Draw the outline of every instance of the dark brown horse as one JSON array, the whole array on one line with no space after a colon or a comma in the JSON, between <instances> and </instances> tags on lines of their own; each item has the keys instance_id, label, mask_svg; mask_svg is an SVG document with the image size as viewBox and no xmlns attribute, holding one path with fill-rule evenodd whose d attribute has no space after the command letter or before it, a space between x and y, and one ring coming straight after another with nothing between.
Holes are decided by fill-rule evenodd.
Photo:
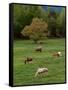
<instances>
[{"instance_id":1,"label":"dark brown horse","mask_svg":"<svg viewBox=\"0 0 68 90\"><path fill-rule=\"evenodd\" d=\"M26 57L28 58L24 61L25 65L27 63L29 63L33 61L33 58L31 57Z\"/></svg>"}]
</instances>

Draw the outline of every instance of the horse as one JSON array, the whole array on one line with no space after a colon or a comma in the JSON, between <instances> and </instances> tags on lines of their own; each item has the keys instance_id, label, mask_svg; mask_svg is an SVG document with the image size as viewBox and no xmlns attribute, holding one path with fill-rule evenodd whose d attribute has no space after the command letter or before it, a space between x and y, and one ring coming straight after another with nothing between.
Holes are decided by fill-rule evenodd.
<instances>
[{"instance_id":1,"label":"horse","mask_svg":"<svg viewBox=\"0 0 68 90\"><path fill-rule=\"evenodd\" d=\"M24 62L25 64L28 63L32 62L33 58L31 57L27 57L27 58Z\"/></svg>"},{"instance_id":2,"label":"horse","mask_svg":"<svg viewBox=\"0 0 68 90\"><path fill-rule=\"evenodd\" d=\"M37 75L40 74L44 73L47 74L48 72L48 68L38 68L35 74L35 77L39 76Z\"/></svg>"},{"instance_id":3,"label":"horse","mask_svg":"<svg viewBox=\"0 0 68 90\"><path fill-rule=\"evenodd\" d=\"M36 51L42 52L42 46L38 46L35 50Z\"/></svg>"},{"instance_id":4,"label":"horse","mask_svg":"<svg viewBox=\"0 0 68 90\"><path fill-rule=\"evenodd\" d=\"M56 52L58 53L54 53L53 56L59 57L63 55L62 54L61 52Z\"/></svg>"}]
</instances>

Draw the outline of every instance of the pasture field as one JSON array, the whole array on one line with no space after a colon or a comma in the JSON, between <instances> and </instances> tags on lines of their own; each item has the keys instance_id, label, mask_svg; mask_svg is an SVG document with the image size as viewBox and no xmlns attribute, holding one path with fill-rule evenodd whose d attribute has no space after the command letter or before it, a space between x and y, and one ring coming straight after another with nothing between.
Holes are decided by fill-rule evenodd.
<instances>
[{"instance_id":1,"label":"pasture field","mask_svg":"<svg viewBox=\"0 0 68 90\"><path fill-rule=\"evenodd\" d=\"M14 40L14 44L13 51L14 56L12 57L14 57L13 62L13 80L14 86L19 85L25 85L40 84L44 84L59 83L64 83L65 81L65 39L49 39L45 40L43 44L41 44L43 48L43 51L41 52L36 52L35 49L38 45L39 47L39 44L34 44L33 41L29 40ZM47 75L34 77L36 72L39 67L44 67L48 68L48 73ZM31 56L33 59L33 63L29 64L24 64L24 60L29 56ZM60 51L62 52L62 56L60 57L54 57L51 55L55 52L57 52Z\"/></svg>"}]
</instances>

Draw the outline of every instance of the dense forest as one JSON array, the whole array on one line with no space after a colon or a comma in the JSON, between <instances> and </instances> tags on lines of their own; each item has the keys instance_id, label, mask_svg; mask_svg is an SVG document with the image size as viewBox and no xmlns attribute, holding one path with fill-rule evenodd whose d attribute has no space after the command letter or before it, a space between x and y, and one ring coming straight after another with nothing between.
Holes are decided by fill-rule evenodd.
<instances>
[{"instance_id":1,"label":"dense forest","mask_svg":"<svg viewBox=\"0 0 68 90\"><path fill-rule=\"evenodd\" d=\"M14 8L13 12L13 16L14 20L13 19L14 29L14 38L17 39L29 39L29 36L25 35L25 36L20 32L24 32L23 31L27 25L28 26L34 27L32 26L31 26L33 22L33 21L35 18L38 19L42 19L43 21L44 22L47 24L47 28L48 34L47 32L47 37L59 37L60 38L65 37L65 7L58 7L54 6L56 7L52 6L42 6L34 5L36 6L32 5L23 5L13 4L13 10ZM37 20L35 22L36 24L35 25L37 26L36 30L38 27L39 25L40 27L40 24L36 25ZM46 33L45 30L44 33ZM44 28L44 23L43 25ZM41 27L40 29L42 29ZM34 36L36 36L35 34Z\"/></svg>"}]
</instances>

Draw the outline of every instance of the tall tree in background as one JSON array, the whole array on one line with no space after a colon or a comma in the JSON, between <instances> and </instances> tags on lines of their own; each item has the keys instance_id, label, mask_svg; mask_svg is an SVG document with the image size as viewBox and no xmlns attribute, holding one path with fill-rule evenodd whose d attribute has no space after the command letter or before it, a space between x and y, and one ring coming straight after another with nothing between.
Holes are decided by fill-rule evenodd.
<instances>
[{"instance_id":1,"label":"tall tree in background","mask_svg":"<svg viewBox=\"0 0 68 90\"><path fill-rule=\"evenodd\" d=\"M42 20L44 19L34 18L33 18L32 22L29 26L25 26L21 33L25 36L27 36L31 39L36 43L37 43L37 41L42 39L42 38L47 36L48 29L47 31L48 24L44 21Z\"/></svg>"},{"instance_id":2,"label":"tall tree in background","mask_svg":"<svg viewBox=\"0 0 68 90\"><path fill-rule=\"evenodd\" d=\"M65 18L65 8L63 8L63 9L58 17L56 21L57 23L57 35L60 37L64 37L65 35L65 31L66 33L65 28L65 21L66 23Z\"/></svg>"},{"instance_id":3,"label":"tall tree in background","mask_svg":"<svg viewBox=\"0 0 68 90\"><path fill-rule=\"evenodd\" d=\"M62 9L60 12L56 11L56 9L53 11L52 12L48 6L48 12L47 10L48 18L47 16L48 26L49 36L56 37L65 37L65 8L63 6Z\"/></svg>"},{"instance_id":4,"label":"tall tree in background","mask_svg":"<svg viewBox=\"0 0 68 90\"><path fill-rule=\"evenodd\" d=\"M56 19L58 15L59 14L55 11L50 11L50 8L48 11L48 26L49 36L56 37Z\"/></svg>"}]
</instances>

